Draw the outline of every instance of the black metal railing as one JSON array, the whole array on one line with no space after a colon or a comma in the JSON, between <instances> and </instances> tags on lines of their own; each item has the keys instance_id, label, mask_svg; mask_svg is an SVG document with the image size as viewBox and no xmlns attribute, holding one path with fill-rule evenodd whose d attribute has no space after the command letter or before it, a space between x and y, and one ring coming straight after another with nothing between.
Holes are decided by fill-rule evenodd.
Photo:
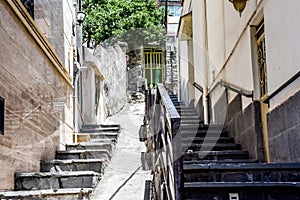
<instances>
[{"instance_id":1,"label":"black metal railing","mask_svg":"<svg viewBox=\"0 0 300 200\"><path fill-rule=\"evenodd\" d=\"M252 98L253 100L253 91L249 91L242 88L233 84L226 82L222 80L220 81L213 86L215 87L212 87L209 91L207 96L209 96L211 93L212 92L219 86L223 87L236 93L246 97L248 98Z\"/></svg>"},{"instance_id":2,"label":"black metal railing","mask_svg":"<svg viewBox=\"0 0 300 200\"><path fill-rule=\"evenodd\" d=\"M180 126L180 117L169 96L163 84L157 84L157 89L150 88L146 88L145 99L145 116L148 126L147 138L148 152L150 152L152 163L152 168L154 176L154 185L153 192L156 199L168 199L175 200L183 199L183 171L182 152Z\"/></svg>"}]
</instances>

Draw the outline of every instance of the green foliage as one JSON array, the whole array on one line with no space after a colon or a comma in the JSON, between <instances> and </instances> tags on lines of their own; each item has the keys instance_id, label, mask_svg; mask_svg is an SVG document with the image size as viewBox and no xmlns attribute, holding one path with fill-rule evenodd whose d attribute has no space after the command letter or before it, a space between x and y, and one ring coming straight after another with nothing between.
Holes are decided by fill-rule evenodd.
<instances>
[{"instance_id":1,"label":"green foliage","mask_svg":"<svg viewBox=\"0 0 300 200\"><path fill-rule=\"evenodd\" d=\"M159 8L154 0L83 0L83 10L87 15L83 25L83 37L90 42L91 39L98 44L103 43L113 43L117 41L127 42L129 41L144 44L151 42L156 42L161 43L164 39L163 10Z\"/></svg>"}]
</instances>

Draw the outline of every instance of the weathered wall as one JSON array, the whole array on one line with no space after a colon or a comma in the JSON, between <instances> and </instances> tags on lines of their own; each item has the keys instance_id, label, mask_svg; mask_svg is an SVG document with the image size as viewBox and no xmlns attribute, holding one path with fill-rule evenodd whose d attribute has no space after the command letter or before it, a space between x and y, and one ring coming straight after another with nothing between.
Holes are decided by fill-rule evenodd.
<instances>
[{"instance_id":1,"label":"weathered wall","mask_svg":"<svg viewBox=\"0 0 300 200\"><path fill-rule=\"evenodd\" d=\"M72 93L72 89L70 83L58 71L55 65L56 61L48 59L50 58L32 36L34 33L27 30L19 17L16 16L10 6L4 1L0 1L0 18L1 16L0 28L0 96L5 98L5 128L4 135L0 135L0 190L14 189L14 172L20 172L39 171L41 159L50 159L54 157L55 151L60 147L60 135L64 135L66 139L73 136L67 134L72 131L68 122L64 120L69 117L70 98Z\"/></svg>"},{"instance_id":2,"label":"weathered wall","mask_svg":"<svg viewBox=\"0 0 300 200\"><path fill-rule=\"evenodd\" d=\"M83 78L83 101L82 105L83 109L84 123L102 123L105 118L119 112L127 102L127 74L126 49L126 45L124 44L106 48L98 45L97 48L93 50L87 49L84 50L84 68L82 72Z\"/></svg>"}]
</instances>

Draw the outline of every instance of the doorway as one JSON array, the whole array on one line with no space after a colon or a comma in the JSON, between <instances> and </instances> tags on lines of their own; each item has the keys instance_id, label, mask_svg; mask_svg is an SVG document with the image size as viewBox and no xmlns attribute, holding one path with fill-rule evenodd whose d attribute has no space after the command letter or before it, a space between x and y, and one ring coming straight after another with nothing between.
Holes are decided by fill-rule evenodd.
<instances>
[{"instance_id":1,"label":"doorway","mask_svg":"<svg viewBox=\"0 0 300 200\"><path fill-rule=\"evenodd\" d=\"M264 18L262 18L256 26L256 33L255 33L257 49L257 53L258 73L258 82L260 95L259 97L261 109L262 124L263 128L264 145L266 160L268 162L270 162L269 151L268 133L267 124L267 114L269 110L268 104L264 103L264 102L268 96L267 77L267 73L266 52L265 35L264 22Z\"/></svg>"}]
</instances>

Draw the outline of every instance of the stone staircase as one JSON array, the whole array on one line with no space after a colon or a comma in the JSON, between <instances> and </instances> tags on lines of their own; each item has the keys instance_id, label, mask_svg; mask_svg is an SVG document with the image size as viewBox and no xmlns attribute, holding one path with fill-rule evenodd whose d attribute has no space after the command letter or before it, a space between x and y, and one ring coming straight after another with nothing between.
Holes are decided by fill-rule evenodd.
<instances>
[{"instance_id":1,"label":"stone staircase","mask_svg":"<svg viewBox=\"0 0 300 200\"><path fill-rule=\"evenodd\" d=\"M210 200L282 200L291 199L295 200L300 199L300 163L259 163L255 160L250 159L248 151L243 151L240 144L236 144L233 137L231 137L227 131L223 130L223 126L217 124L205 125L198 119L196 111L192 108L184 108L175 95L169 95L181 117L181 127L182 141L183 159L184 189L185 199Z\"/></svg>"},{"instance_id":2,"label":"stone staircase","mask_svg":"<svg viewBox=\"0 0 300 200\"><path fill-rule=\"evenodd\" d=\"M81 133L77 135L81 142L66 145L66 150L56 152L55 160L45 160L41 161L41 172L29 173L15 173L15 191L0 192L0 199L20 199L24 200L39 199L57 199L66 200L89 199L95 187L99 181L114 152L115 145L117 141L120 129L120 125L82 125Z\"/></svg>"}]
</instances>

